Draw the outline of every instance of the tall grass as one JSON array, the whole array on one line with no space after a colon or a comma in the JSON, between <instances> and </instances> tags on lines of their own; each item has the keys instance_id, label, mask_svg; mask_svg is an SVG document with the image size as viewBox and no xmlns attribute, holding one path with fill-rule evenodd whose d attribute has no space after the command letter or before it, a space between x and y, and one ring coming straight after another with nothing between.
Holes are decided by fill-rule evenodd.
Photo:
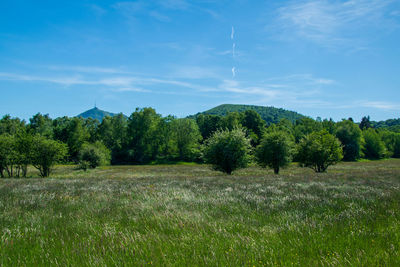
<instances>
[{"instance_id":1,"label":"tall grass","mask_svg":"<svg viewBox=\"0 0 400 267\"><path fill-rule=\"evenodd\" d=\"M35 178L35 172L29 179L0 179L0 266L32 266L43 265L66 266L161 265L184 266L190 265L235 266L318 266L400 266L400 160L386 160L356 163L342 163L328 169L328 173L316 174L312 171L292 166L276 176L271 171L253 167L236 172L231 176L216 172L204 165L115 166L101 168L87 172L75 170L73 166L58 166L50 179Z\"/></svg>"}]
</instances>

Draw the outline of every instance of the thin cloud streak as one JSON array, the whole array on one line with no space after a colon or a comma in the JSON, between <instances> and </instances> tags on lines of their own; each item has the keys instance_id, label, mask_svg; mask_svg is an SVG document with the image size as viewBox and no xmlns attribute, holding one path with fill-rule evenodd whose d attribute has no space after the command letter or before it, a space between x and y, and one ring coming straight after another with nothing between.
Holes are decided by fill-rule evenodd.
<instances>
[{"instance_id":1,"label":"thin cloud streak","mask_svg":"<svg viewBox=\"0 0 400 267\"><path fill-rule=\"evenodd\" d=\"M81 75L66 77L42 76L28 75L0 72L0 80L6 80L26 82L42 82L53 83L65 86L102 86L113 92L127 92L168 94L181 94L198 92L198 93L217 98L221 97L221 93L229 92L232 97L240 97L249 101L253 98L269 103L272 101L276 101L295 104L302 103L314 106L322 101L318 100L321 95L318 88L321 86L329 86L333 81L328 79L316 78L308 74L303 74L291 75L280 77L274 77L267 79L267 82L255 84L241 81L223 79L212 76L216 85L214 86L205 86L201 84L201 81L193 82L194 79L188 79L184 81L177 79L170 79L151 77L127 76L118 76L94 79L96 78L89 79ZM206 69L199 68L198 71L202 72L203 78L207 77ZM235 68L232 68L233 79L236 73ZM174 86L177 91L170 91ZM111 76L113 73L105 73ZM167 87L159 87L164 84ZM214 96L209 93L215 92ZM327 102L320 105L327 105Z\"/></svg>"},{"instance_id":2,"label":"thin cloud streak","mask_svg":"<svg viewBox=\"0 0 400 267\"><path fill-rule=\"evenodd\" d=\"M163 84L174 85L182 87L192 87L192 84L184 82L179 81L154 78L130 77L113 77L109 78L97 79L90 80L84 79L78 76L66 77L61 77L57 78L42 76L25 75L10 73L5 73L1 72L0 75L0 80L22 81L37 82L45 82L58 84L66 86L79 85L100 85L112 87L118 87L122 86L125 88L131 88L130 86L134 84L145 85L159 84Z\"/></svg>"},{"instance_id":3,"label":"thin cloud streak","mask_svg":"<svg viewBox=\"0 0 400 267\"><path fill-rule=\"evenodd\" d=\"M338 45L345 45L350 44L354 47L355 44L361 45L363 42L359 32L361 28L379 33L383 30L389 30L394 27L393 22L386 19L385 14L391 11L389 7L394 1L392 0L359 0L337 1L323 1L310 0L306 1L293 1L277 10L278 17L274 26L278 31L278 35L284 39L295 35L319 44L319 45L331 47Z\"/></svg>"},{"instance_id":4,"label":"thin cloud streak","mask_svg":"<svg viewBox=\"0 0 400 267\"><path fill-rule=\"evenodd\" d=\"M373 108L383 110L400 110L400 104L391 103L382 101L366 101L368 100L364 101L356 102L355 105L363 107Z\"/></svg>"},{"instance_id":5,"label":"thin cloud streak","mask_svg":"<svg viewBox=\"0 0 400 267\"><path fill-rule=\"evenodd\" d=\"M51 66L46 66L47 69L58 71L68 71L77 72L92 73L96 73L115 74L131 74L131 72L120 70L121 69L111 68L94 67L86 66L61 66L53 65Z\"/></svg>"}]
</instances>

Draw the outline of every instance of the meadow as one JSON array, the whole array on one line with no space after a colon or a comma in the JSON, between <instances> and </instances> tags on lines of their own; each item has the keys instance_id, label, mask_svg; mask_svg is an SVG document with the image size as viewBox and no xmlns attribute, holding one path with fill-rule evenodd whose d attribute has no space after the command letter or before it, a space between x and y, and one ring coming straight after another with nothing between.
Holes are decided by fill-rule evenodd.
<instances>
[{"instance_id":1,"label":"meadow","mask_svg":"<svg viewBox=\"0 0 400 267\"><path fill-rule=\"evenodd\" d=\"M88 171L76 170L74 166L57 166L50 178L41 178L32 168L27 179L0 179L0 266L7 266L107 266L155 265L162 266L400 266L400 159L344 163L329 167L327 173L315 173L310 169L300 168L293 164L278 175L274 175L272 170L250 167L228 175L214 171L207 165L185 164L181 165L107 166Z\"/></svg>"}]
</instances>

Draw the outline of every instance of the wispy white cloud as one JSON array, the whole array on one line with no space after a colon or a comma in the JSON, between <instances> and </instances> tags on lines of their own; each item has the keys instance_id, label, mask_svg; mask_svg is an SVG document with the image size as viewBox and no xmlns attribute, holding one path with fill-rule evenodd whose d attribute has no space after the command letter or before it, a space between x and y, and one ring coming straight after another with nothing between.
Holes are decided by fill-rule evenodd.
<instances>
[{"instance_id":1,"label":"wispy white cloud","mask_svg":"<svg viewBox=\"0 0 400 267\"><path fill-rule=\"evenodd\" d=\"M117 88L113 89L113 91L118 92L141 92L150 93L151 91L136 87L123 87L121 88Z\"/></svg>"},{"instance_id":2,"label":"wispy white cloud","mask_svg":"<svg viewBox=\"0 0 400 267\"><path fill-rule=\"evenodd\" d=\"M91 88L95 87L112 92L131 92L146 93L169 94L199 94L204 96L217 98L223 96L231 97L244 100L249 103L270 104L282 106L282 103L289 104L320 106L327 105L327 103L322 103L320 99L324 99L323 95L321 96L320 88L331 85L335 81L324 78L318 78L308 74L300 74L277 77L272 77L262 82L241 81L230 79L225 79L215 70L202 67L186 67L187 73L182 69L174 72L164 77L156 77L125 74L121 74L116 71L119 69L105 69L93 67L77 67L71 66L67 69L81 70L80 74L68 76L61 76L53 73L41 76L39 75L29 75L14 73L0 72L0 80L5 80L23 82L36 82L57 84L65 87L84 86ZM95 75L91 73L86 75L87 71L100 71ZM62 73L64 68L54 68ZM234 67L231 74L235 74ZM205 86L204 80L208 81Z\"/></svg>"},{"instance_id":3,"label":"wispy white cloud","mask_svg":"<svg viewBox=\"0 0 400 267\"><path fill-rule=\"evenodd\" d=\"M358 106L371 108L383 110L400 110L400 104L390 103L391 102L377 101L373 101L365 100L363 101L359 101L355 102L355 106Z\"/></svg>"},{"instance_id":4,"label":"wispy white cloud","mask_svg":"<svg viewBox=\"0 0 400 267\"><path fill-rule=\"evenodd\" d=\"M194 83L177 80L161 78L134 76L116 76L104 78L88 78L81 75L67 76L58 77L53 75L46 76L32 75L27 75L15 73L10 73L0 72L0 80L16 81L23 82L41 82L58 84L64 86L76 86L80 85L93 86L104 86L114 91L123 92L123 91L150 92L153 90L147 89L143 89L142 86L153 87L157 85L171 85L183 88L187 88L199 91L211 91L209 87L204 86Z\"/></svg>"},{"instance_id":5,"label":"wispy white cloud","mask_svg":"<svg viewBox=\"0 0 400 267\"><path fill-rule=\"evenodd\" d=\"M51 77L41 76L27 75L12 73L8 73L0 72L0 79L3 80L15 81L36 82L43 82L54 83L67 86L72 85L80 84L84 85L83 84L87 85L92 84L91 82L82 80L79 76L61 77Z\"/></svg>"},{"instance_id":6,"label":"wispy white cloud","mask_svg":"<svg viewBox=\"0 0 400 267\"><path fill-rule=\"evenodd\" d=\"M80 72L89 73L96 73L115 74L127 74L131 72L115 68L93 67L95 66L76 66L56 65L51 65L49 66L43 66L51 70L62 71Z\"/></svg>"},{"instance_id":7,"label":"wispy white cloud","mask_svg":"<svg viewBox=\"0 0 400 267\"><path fill-rule=\"evenodd\" d=\"M228 92L241 94L261 96L274 98L280 95L281 93L280 91L271 89L266 86L261 87L251 86L242 86L239 81L233 80L223 80L221 84L218 87L220 90Z\"/></svg>"},{"instance_id":8,"label":"wispy white cloud","mask_svg":"<svg viewBox=\"0 0 400 267\"><path fill-rule=\"evenodd\" d=\"M294 85L298 84L303 85L330 85L336 83L336 81L332 79L317 77L316 77L311 74L293 74L291 75L272 77L265 80L270 81L280 81L285 83L286 84Z\"/></svg>"},{"instance_id":9,"label":"wispy white cloud","mask_svg":"<svg viewBox=\"0 0 400 267\"><path fill-rule=\"evenodd\" d=\"M344 1L322 0L308 0L304 1L292 1L278 9L277 20L274 27L280 37L285 39L290 37L307 39L324 46L331 46L344 45L350 43L354 46L355 44L361 45L362 35L366 32L376 31L375 32L394 28L393 21L386 19L386 15L391 12L390 6L395 0L350 0Z\"/></svg>"}]
</instances>

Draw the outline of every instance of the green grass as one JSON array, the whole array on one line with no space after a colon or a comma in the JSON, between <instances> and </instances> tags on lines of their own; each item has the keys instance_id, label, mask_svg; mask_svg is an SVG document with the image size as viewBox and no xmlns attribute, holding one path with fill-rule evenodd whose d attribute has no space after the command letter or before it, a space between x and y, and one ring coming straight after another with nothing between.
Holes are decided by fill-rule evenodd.
<instances>
[{"instance_id":1,"label":"green grass","mask_svg":"<svg viewBox=\"0 0 400 267\"><path fill-rule=\"evenodd\" d=\"M86 172L74 170L74 166L58 166L50 179L34 178L39 175L31 169L31 179L0 179L0 266L35 266L39 265L80 266L94 265L99 266L153 265L196 266L202 265L221 266L292 266L400 266L400 160L394 160L343 163L330 167L327 173L317 174L308 169L301 169L294 165L275 176L272 171L253 167L236 172L231 176L213 171L206 165L109 166Z\"/></svg>"}]
</instances>

